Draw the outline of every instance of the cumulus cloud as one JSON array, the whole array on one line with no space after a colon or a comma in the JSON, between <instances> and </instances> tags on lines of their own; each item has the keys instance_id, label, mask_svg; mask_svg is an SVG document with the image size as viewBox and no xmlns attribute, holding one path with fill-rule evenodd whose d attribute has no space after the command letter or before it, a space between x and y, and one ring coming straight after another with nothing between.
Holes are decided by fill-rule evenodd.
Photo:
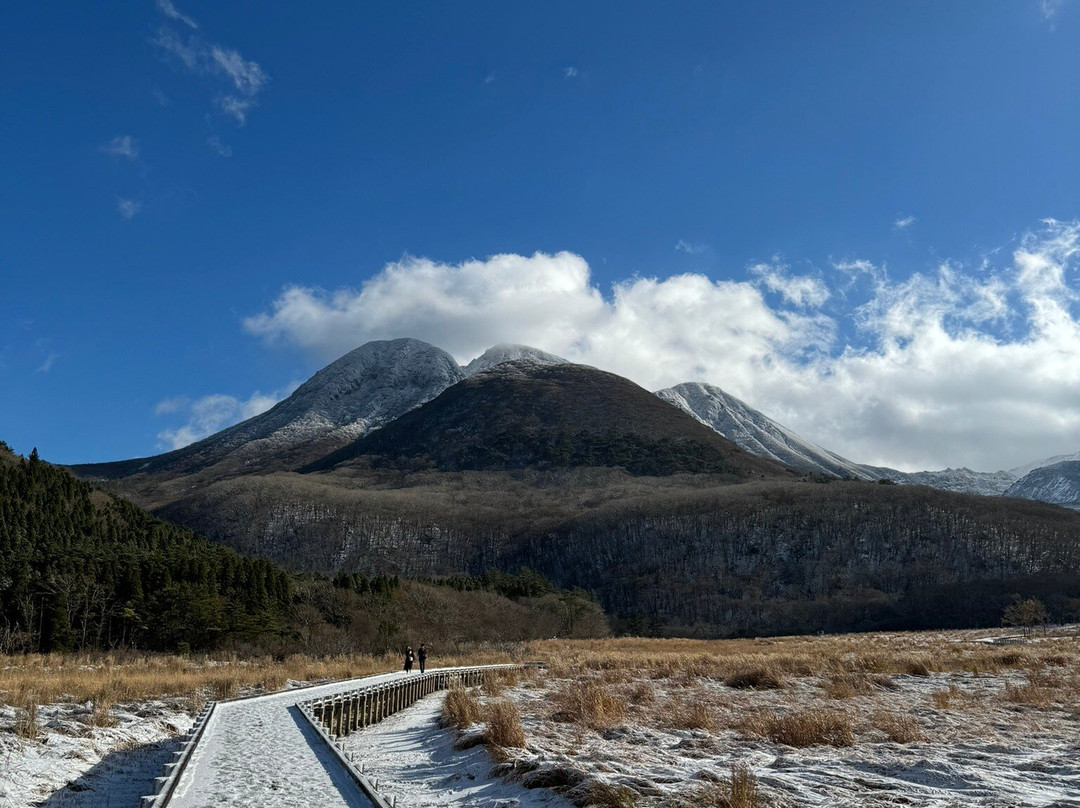
<instances>
[{"instance_id":1,"label":"cumulus cloud","mask_svg":"<svg viewBox=\"0 0 1080 808\"><path fill-rule=\"evenodd\" d=\"M210 394L194 400L186 397L173 397L164 399L157 404L154 411L156 415L182 415L187 419L185 423L176 427L164 429L158 433L158 448L162 450L174 450L186 446L234 424L265 412L296 389L300 383L294 382L282 389L265 394L257 391L245 400L226 394Z\"/></svg>"},{"instance_id":2,"label":"cumulus cloud","mask_svg":"<svg viewBox=\"0 0 1080 808\"><path fill-rule=\"evenodd\" d=\"M982 470L1008 468L1045 456L1080 450L1080 316L1076 273L1080 249L1080 223L1049 220L1019 240L999 266L944 262L934 270L892 279L882 266L863 259L835 262L819 276L798 276L778 262L753 265L744 280L715 281L701 274L630 278L603 290L594 282L584 258L571 253L496 256L452 265L414 257L389 264L359 288L331 291L295 286L283 290L266 311L245 319L245 330L269 341L296 344L326 362L369 340L411 335L445 348L463 362L500 342L524 343L628 376L651 390L694 379L715 384L818 443L856 460L911 470L963 465Z\"/></svg>"},{"instance_id":3,"label":"cumulus cloud","mask_svg":"<svg viewBox=\"0 0 1080 808\"><path fill-rule=\"evenodd\" d=\"M139 155L137 141L129 135L115 137L110 140L100 148L101 152L110 156L130 160L132 161L137 159Z\"/></svg>"}]
</instances>

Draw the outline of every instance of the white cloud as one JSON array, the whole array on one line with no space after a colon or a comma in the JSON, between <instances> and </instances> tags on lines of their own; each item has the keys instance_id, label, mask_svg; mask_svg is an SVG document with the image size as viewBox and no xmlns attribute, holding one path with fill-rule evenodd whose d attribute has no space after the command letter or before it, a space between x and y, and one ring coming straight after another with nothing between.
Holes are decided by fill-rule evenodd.
<instances>
[{"instance_id":1,"label":"white cloud","mask_svg":"<svg viewBox=\"0 0 1080 808\"><path fill-rule=\"evenodd\" d=\"M183 414L187 419L186 423L174 428L167 428L157 434L159 449L166 450L178 449L202 439L220 430L264 412L289 395L300 385L294 382L284 388L265 394L257 391L245 400L224 394L210 394L194 400L184 397L173 397L164 399L155 406L154 413L160 415Z\"/></svg>"},{"instance_id":2,"label":"white cloud","mask_svg":"<svg viewBox=\"0 0 1080 808\"><path fill-rule=\"evenodd\" d=\"M217 98L217 104L223 113L234 120L240 126L244 126L247 121L248 112L257 104L254 100L249 98L241 98L234 96L228 95Z\"/></svg>"},{"instance_id":3,"label":"white cloud","mask_svg":"<svg viewBox=\"0 0 1080 808\"><path fill-rule=\"evenodd\" d=\"M903 230L908 228L916 222L916 217L912 216L907 216L903 217L898 217L894 222L894 229L899 230Z\"/></svg>"},{"instance_id":4,"label":"white cloud","mask_svg":"<svg viewBox=\"0 0 1080 808\"><path fill-rule=\"evenodd\" d=\"M483 84L493 84L496 80L496 75L493 71L485 77Z\"/></svg>"},{"instance_id":5,"label":"white cloud","mask_svg":"<svg viewBox=\"0 0 1080 808\"><path fill-rule=\"evenodd\" d=\"M51 351L41 365L37 367L35 372L44 374L50 372L57 359L60 359L60 354L55 351Z\"/></svg>"},{"instance_id":6,"label":"white cloud","mask_svg":"<svg viewBox=\"0 0 1080 808\"><path fill-rule=\"evenodd\" d=\"M577 77L579 74L579 69L573 66L568 66L564 68L563 73L564 77L568 79Z\"/></svg>"},{"instance_id":7,"label":"white cloud","mask_svg":"<svg viewBox=\"0 0 1080 808\"><path fill-rule=\"evenodd\" d=\"M256 62L246 60L235 50L213 45L210 51L211 56L218 69L232 81L237 91L249 96L253 96L259 92L268 81L268 77Z\"/></svg>"},{"instance_id":8,"label":"white cloud","mask_svg":"<svg viewBox=\"0 0 1080 808\"><path fill-rule=\"evenodd\" d=\"M413 257L390 264L359 288L333 291L290 286L265 311L244 321L248 333L300 345L325 362L369 340L411 335L439 345L464 362L499 342L525 343L625 375L652 390L690 379L716 384L818 443L858 461L915 469L963 465L984 470L1011 467L1038 458L1080 449L1080 303L1077 292L1080 223L1049 222L1019 241L1004 266L967 268L954 262L892 281L883 267L865 260L840 261L823 277L794 276L777 263L754 265L745 281L715 281L701 274L627 279L604 292L592 280L585 259L571 253L498 256L451 265ZM771 305L761 290L779 293L780 302Z\"/></svg>"},{"instance_id":9,"label":"white cloud","mask_svg":"<svg viewBox=\"0 0 1080 808\"><path fill-rule=\"evenodd\" d=\"M199 29L198 25L192 18L181 13L173 4L170 0L157 0L156 6L162 14L171 19L182 23L192 29Z\"/></svg>"},{"instance_id":10,"label":"white cloud","mask_svg":"<svg viewBox=\"0 0 1080 808\"><path fill-rule=\"evenodd\" d=\"M100 147L100 151L110 156L131 160L136 160L139 155L138 145L136 140L128 134L121 136L116 136Z\"/></svg>"},{"instance_id":11,"label":"white cloud","mask_svg":"<svg viewBox=\"0 0 1080 808\"><path fill-rule=\"evenodd\" d=\"M1039 0L1039 8L1045 21L1053 21L1065 3L1065 0Z\"/></svg>"},{"instance_id":12,"label":"white cloud","mask_svg":"<svg viewBox=\"0 0 1080 808\"><path fill-rule=\"evenodd\" d=\"M223 114L242 127L246 123L248 114L258 103L258 96L269 81L269 76L257 62L245 59L237 50L209 42L197 34L190 34L185 38L171 28L162 26L152 42L176 59L188 70L198 75L215 78L226 87L216 95L215 102Z\"/></svg>"},{"instance_id":13,"label":"white cloud","mask_svg":"<svg viewBox=\"0 0 1080 808\"><path fill-rule=\"evenodd\" d=\"M117 210L123 220L129 221L135 217L142 210L143 204L141 201L125 198L117 198Z\"/></svg>"},{"instance_id":14,"label":"white cloud","mask_svg":"<svg viewBox=\"0 0 1080 808\"><path fill-rule=\"evenodd\" d=\"M219 156L226 157L231 157L233 153L231 147L226 144L216 135L212 135L206 139L207 145L215 151Z\"/></svg>"},{"instance_id":15,"label":"white cloud","mask_svg":"<svg viewBox=\"0 0 1080 808\"><path fill-rule=\"evenodd\" d=\"M700 255L706 253L709 249L709 245L702 243L694 243L683 239L679 239L674 247L676 251L684 252L690 255Z\"/></svg>"},{"instance_id":16,"label":"white cloud","mask_svg":"<svg viewBox=\"0 0 1080 808\"><path fill-rule=\"evenodd\" d=\"M761 285L769 291L780 294L785 302L798 307L820 307L830 298L830 291L822 279L811 276L792 276L787 266L774 259L773 263L764 263L753 265L749 268L750 274L756 277Z\"/></svg>"}]
</instances>

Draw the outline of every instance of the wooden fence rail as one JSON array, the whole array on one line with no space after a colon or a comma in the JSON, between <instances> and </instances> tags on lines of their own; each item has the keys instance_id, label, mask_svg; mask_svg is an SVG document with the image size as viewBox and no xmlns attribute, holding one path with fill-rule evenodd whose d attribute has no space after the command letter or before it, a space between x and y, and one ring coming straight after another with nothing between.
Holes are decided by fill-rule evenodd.
<instances>
[{"instance_id":1,"label":"wooden fence rail","mask_svg":"<svg viewBox=\"0 0 1080 808\"><path fill-rule=\"evenodd\" d=\"M450 688L458 684L468 687L482 684L486 676L496 673L542 667L542 663L526 663L482 666L434 671L400 678L328 697L310 700L301 703L326 729L331 737L341 737L376 723L434 692Z\"/></svg>"}]
</instances>

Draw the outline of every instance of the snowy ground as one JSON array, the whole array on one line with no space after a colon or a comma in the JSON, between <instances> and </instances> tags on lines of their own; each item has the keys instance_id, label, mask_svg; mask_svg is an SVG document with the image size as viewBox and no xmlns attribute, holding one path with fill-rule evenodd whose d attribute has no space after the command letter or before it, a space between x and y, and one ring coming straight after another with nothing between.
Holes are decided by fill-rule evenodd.
<instances>
[{"instance_id":1,"label":"snowy ground","mask_svg":"<svg viewBox=\"0 0 1080 808\"><path fill-rule=\"evenodd\" d=\"M68 806L74 808L132 808L138 805L140 796L153 792L153 782L178 746L177 737L191 727L192 719L178 704L155 701L113 707L109 714L114 726L92 726L92 706L88 704L62 704L42 706L38 713L39 738L27 741L10 730L15 723L15 711L11 706L0 707L0 808L23 808L29 806Z\"/></svg>"},{"instance_id":2,"label":"snowy ground","mask_svg":"<svg viewBox=\"0 0 1080 808\"><path fill-rule=\"evenodd\" d=\"M477 746L467 750L454 750L455 735L441 729L437 722L444 696L438 693L427 697L408 709L393 715L374 726L346 736L345 749L357 753L369 776L380 779L379 792L390 798L397 797L398 805L419 808L454 806L474 808L570 808L570 802L546 789L529 790L518 784L492 775L493 761L485 747Z\"/></svg>"},{"instance_id":3,"label":"snowy ground","mask_svg":"<svg viewBox=\"0 0 1080 808\"><path fill-rule=\"evenodd\" d=\"M633 788L637 806L697 805L696 793L708 783L725 781L735 765L746 766L755 775L767 806L1052 806L1080 806L1080 675L1074 658L1031 671L1012 669L984 672L786 676L781 689L743 690L709 678L684 675L652 678L624 670L584 671L566 678L539 678L503 692L518 705L530 749L511 753L513 770L519 779L535 770L555 767L571 773L569 783L596 781ZM765 738L759 730L770 717L804 714L809 710L840 717L851 730L850 745L785 746ZM625 715L597 726L566 718L566 696L585 679L593 681L625 706ZM888 734L898 726L917 737L894 743Z\"/></svg>"}]
</instances>

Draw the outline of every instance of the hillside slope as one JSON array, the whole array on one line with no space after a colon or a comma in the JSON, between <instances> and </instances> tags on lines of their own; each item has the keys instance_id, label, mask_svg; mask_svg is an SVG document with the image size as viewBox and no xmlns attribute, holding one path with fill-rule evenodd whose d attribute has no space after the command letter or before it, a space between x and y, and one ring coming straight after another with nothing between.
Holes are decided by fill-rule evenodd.
<instances>
[{"instance_id":1,"label":"hillside slope","mask_svg":"<svg viewBox=\"0 0 1080 808\"><path fill-rule=\"evenodd\" d=\"M154 475L181 475L199 472L222 462L228 467L221 472L239 471L245 473L286 468L310 461L395 418L435 396L465 376L451 355L415 338L368 342L319 371L290 395L268 411L183 448L156 456L109 463L74 465L71 470L83 478L114 479L135 474Z\"/></svg>"},{"instance_id":2,"label":"hillside slope","mask_svg":"<svg viewBox=\"0 0 1080 808\"><path fill-rule=\"evenodd\" d=\"M444 471L592 466L624 468L636 474L662 475L684 472L720 473L737 478L753 475L789 475L780 465L752 456L677 409L624 378L589 367L570 364L540 365L530 361L511 361L465 379L426 404L304 469L321 470L369 456L379 465L412 468L433 467Z\"/></svg>"}]
</instances>

